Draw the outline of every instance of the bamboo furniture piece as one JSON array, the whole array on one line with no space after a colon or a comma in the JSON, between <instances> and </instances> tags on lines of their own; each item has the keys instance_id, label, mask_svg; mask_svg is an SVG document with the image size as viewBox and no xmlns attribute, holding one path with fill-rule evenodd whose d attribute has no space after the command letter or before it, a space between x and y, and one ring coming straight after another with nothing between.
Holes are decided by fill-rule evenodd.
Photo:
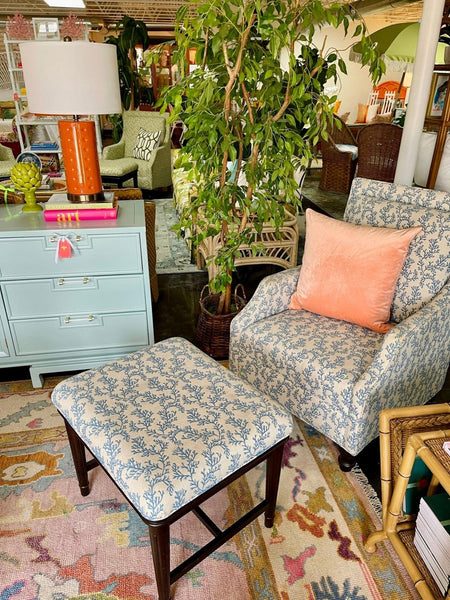
<instances>
[{"instance_id":1,"label":"bamboo furniture piece","mask_svg":"<svg viewBox=\"0 0 450 600\"><path fill-rule=\"evenodd\" d=\"M297 266L297 262L299 235L297 216L285 207L285 219L282 226L277 231L275 227L268 223L264 224L260 233L255 230L255 238L254 243L261 244L265 248L260 252L254 254L251 247L243 244L239 248L239 254L235 260L235 266L262 264L272 264L287 269ZM214 260L221 246L220 234L214 236L210 236L201 241L196 250L196 259L198 268L203 269L206 264L209 280L213 279L218 274L218 268Z\"/></svg>"},{"instance_id":2,"label":"bamboo furniture piece","mask_svg":"<svg viewBox=\"0 0 450 600\"><path fill-rule=\"evenodd\" d=\"M433 475L426 495L434 494L439 484L450 494L450 458L442 448L443 441L450 440L450 403L417 407L383 410L380 414L380 440L383 524L383 529L370 535L365 545L367 552L374 552L376 544L385 540L390 541L412 579L417 590L424 600L434 600L444 598L427 569L413 542L415 522L415 515L403 514L402 505L415 459L419 456L429 468Z\"/></svg>"},{"instance_id":3,"label":"bamboo furniture piece","mask_svg":"<svg viewBox=\"0 0 450 600\"><path fill-rule=\"evenodd\" d=\"M381 477L381 487L383 514L383 522L385 522L389 504L392 498L392 491L396 484L400 466L408 439L410 435L450 428L450 403L443 403L391 409L385 409L380 412L380 455ZM403 521L410 521L415 519L415 515L404 514L399 518Z\"/></svg>"},{"instance_id":4,"label":"bamboo furniture piece","mask_svg":"<svg viewBox=\"0 0 450 600\"><path fill-rule=\"evenodd\" d=\"M390 123L375 123L366 125L359 133L358 138L358 155L357 176L369 179L390 182L394 181L398 157L403 130L400 126Z\"/></svg>"},{"instance_id":5,"label":"bamboo furniture piece","mask_svg":"<svg viewBox=\"0 0 450 600\"><path fill-rule=\"evenodd\" d=\"M335 121L328 131L328 139L321 138L322 170L319 188L323 190L348 194L356 171L358 149L356 140L349 128L336 114L334 117Z\"/></svg>"}]
</instances>

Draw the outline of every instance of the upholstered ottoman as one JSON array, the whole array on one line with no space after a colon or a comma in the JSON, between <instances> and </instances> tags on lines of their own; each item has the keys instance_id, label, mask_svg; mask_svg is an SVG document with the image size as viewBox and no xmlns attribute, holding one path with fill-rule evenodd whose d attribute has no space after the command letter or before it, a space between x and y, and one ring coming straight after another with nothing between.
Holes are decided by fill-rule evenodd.
<instances>
[{"instance_id":1,"label":"upholstered ottoman","mask_svg":"<svg viewBox=\"0 0 450 600\"><path fill-rule=\"evenodd\" d=\"M171 338L103 366L74 376L57 385L51 398L65 420L81 493L86 496L89 492L88 471L100 463L149 528L159 600L169 600L171 584L265 511L265 525L270 528L273 524L283 448L292 428L291 416L275 402L267 398L182 338ZM203 511L198 505L262 461L266 461L266 498L223 532ZM171 571L169 532L170 525L189 511L193 511L215 537L202 548ZM86 446L95 458L87 462L85 452Z\"/></svg>"}]
</instances>

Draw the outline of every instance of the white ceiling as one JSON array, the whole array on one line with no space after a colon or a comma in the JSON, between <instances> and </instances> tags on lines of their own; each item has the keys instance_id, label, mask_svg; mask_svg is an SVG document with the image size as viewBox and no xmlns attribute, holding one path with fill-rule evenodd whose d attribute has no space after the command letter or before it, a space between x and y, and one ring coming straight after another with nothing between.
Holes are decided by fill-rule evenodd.
<instances>
[{"instance_id":1,"label":"white ceiling","mask_svg":"<svg viewBox=\"0 0 450 600\"><path fill-rule=\"evenodd\" d=\"M144 0L140 1L132 0L85 0L86 9L51 8L42 0L0 0L0 19L19 13L27 17L66 17L70 11L88 21L108 25L115 24L125 15L150 23L165 24L173 24L176 12L180 5L184 4L183 0Z\"/></svg>"},{"instance_id":2,"label":"white ceiling","mask_svg":"<svg viewBox=\"0 0 450 600\"><path fill-rule=\"evenodd\" d=\"M173 24L178 6L190 3L183 0L85 0L86 9L72 9L75 14L94 24L112 25L118 22L124 14L151 25L155 24L160 26ZM422 2L418 0L353 0L353 4L362 12L368 11L373 12L383 10L383 14L395 22L418 20L422 13ZM5 21L7 17L19 13L27 17L66 17L71 9L55 8L51 8L42 0L0 0L0 22ZM391 10L391 6L398 7Z\"/></svg>"}]
</instances>

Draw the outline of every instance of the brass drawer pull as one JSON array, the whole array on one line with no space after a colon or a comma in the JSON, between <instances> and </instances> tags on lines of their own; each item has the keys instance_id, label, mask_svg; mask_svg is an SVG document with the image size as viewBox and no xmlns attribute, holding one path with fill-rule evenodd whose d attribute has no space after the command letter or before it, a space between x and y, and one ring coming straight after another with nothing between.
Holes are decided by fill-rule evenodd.
<instances>
[{"instance_id":1,"label":"brass drawer pull","mask_svg":"<svg viewBox=\"0 0 450 600\"><path fill-rule=\"evenodd\" d=\"M90 322L94 320L95 318L92 314L87 317L71 318L73 317L67 316L66 315L64 322L67 324L74 322L81 322L86 321Z\"/></svg>"},{"instance_id":2,"label":"brass drawer pull","mask_svg":"<svg viewBox=\"0 0 450 600\"><path fill-rule=\"evenodd\" d=\"M63 278L60 278L58 281L58 285L62 286L63 285L66 283L77 283L81 281L82 284L86 284L91 280L87 277L82 277L84 278L71 278L71 279L67 281Z\"/></svg>"},{"instance_id":3,"label":"brass drawer pull","mask_svg":"<svg viewBox=\"0 0 450 600\"><path fill-rule=\"evenodd\" d=\"M58 242L58 241L60 238L60 236L54 235L50 238L50 242L53 243ZM74 241L79 242L83 239L81 235L76 235L74 239Z\"/></svg>"}]
</instances>

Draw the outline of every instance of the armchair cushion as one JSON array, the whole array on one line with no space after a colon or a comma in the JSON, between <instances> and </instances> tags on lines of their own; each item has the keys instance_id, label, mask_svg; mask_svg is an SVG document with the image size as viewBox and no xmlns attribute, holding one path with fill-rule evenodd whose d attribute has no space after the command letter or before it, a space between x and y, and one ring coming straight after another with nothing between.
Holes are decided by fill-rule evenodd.
<instances>
[{"instance_id":1,"label":"armchair cushion","mask_svg":"<svg viewBox=\"0 0 450 600\"><path fill-rule=\"evenodd\" d=\"M152 151L158 147L161 136L162 131L155 131L151 132L147 131L142 128L140 128L136 139L136 143L133 150L133 157L137 159L146 160L150 160L151 155Z\"/></svg>"},{"instance_id":2,"label":"armchair cushion","mask_svg":"<svg viewBox=\"0 0 450 600\"><path fill-rule=\"evenodd\" d=\"M355 160L358 156L358 147L353 145L347 144L336 144L336 148L340 151L343 152L347 152L352 154L352 159Z\"/></svg>"},{"instance_id":3,"label":"armchair cushion","mask_svg":"<svg viewBox=\"0 0 450 600\"><path fill-rule=\"evenodd\" d=\"M362 226L339 221L307 209L306 214L306 236L304 257L296 292L292 296L289 309L303 309L337 319L360 325L384 334L393 326L389 322L391 305L397 281L406 258L410 242L422 230L420 226L402 229Z\"/></svg>"},{"instance_id":4,"label":"armchair cushion","mask_svg":"<svg viewBox=\"0 0 450 600\"><path fill-rule=\"evenodd\" d=\"M100 171L102 175L121 176L131 172L138 168L138 163L133 159L127 158L111 159L107 159L103 158L99 159Z\"/></svg>"}]
</instances>

